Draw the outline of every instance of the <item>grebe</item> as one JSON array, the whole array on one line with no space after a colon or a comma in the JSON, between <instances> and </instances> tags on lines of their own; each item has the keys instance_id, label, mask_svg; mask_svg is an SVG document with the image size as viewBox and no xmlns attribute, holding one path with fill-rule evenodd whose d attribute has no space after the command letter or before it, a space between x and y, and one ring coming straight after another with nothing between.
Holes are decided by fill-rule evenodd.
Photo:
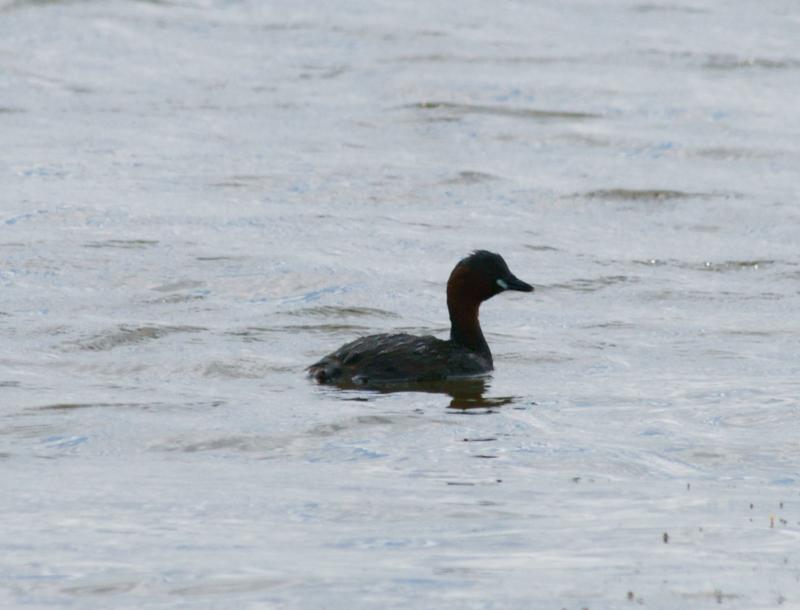
<instances>
[{"instance_id":1,"label":"grebe","mask_svg":"<svg viewBox=\"0 0 800 610\"><path fill-rule=\"evenodd\" d=\"M346 344L307 368L309 376L319 383L342 385L362 385L432 381L485 375L494 369L492 355L481 330L478 316L480 303L506 290L530 292L535 288L513 276L501 255L479 249L463 259L454 267L447 284L447 302L451 323L450 340L443 340L430 336L415 336L407 334L380 334L363 337Z\"/></svg>"}]
</instances>

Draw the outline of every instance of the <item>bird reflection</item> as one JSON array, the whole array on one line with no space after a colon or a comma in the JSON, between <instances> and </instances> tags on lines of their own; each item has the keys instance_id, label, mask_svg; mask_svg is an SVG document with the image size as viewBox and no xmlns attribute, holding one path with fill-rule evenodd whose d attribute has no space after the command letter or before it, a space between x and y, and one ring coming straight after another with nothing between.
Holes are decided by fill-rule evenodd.
<instances>
[{"instance_id":1,"label":"bird reflection","mask_svg":"<svg viewBox=\"0 0 800 610\"><path fill-rule=\"evenodd\" d=\"M425 382L386 384L371 386L349 384L336 386L342 389L351 390L355 389L372 391L383 394L403 392L417 392L448 395L451 400L447 408L464 412L475 410L488 410L515 402L516 398L512 396L500 397L489 397L485 395L490 386L486 379L476 379L459 379ZM370 400L362 397L355 400Z\"/></svg>"}]
</instances>

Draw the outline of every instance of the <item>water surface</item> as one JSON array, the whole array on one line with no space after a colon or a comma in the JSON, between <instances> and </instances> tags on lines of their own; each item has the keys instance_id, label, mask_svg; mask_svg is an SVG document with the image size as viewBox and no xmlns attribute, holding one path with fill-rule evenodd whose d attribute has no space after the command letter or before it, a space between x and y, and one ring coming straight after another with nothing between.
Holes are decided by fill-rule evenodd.
<instances>
[{"instance_id":1,"label":"water surface","mask_svg":"<svg viewBox=\"0 0 800 610\"><path fill-rule=\"evenodd\" d=\"M5 607L412 608L781 608L800 605L800 401L800 261L797 250L800 149L800 14L794 3L634 2L443 3L194 1L176 2L43 2L0 0L0 470L4 491L1 501L0 604ZM303 378L303 367L357 335L391 331L448 334L443 285L454 263L475 247L498 251L536 293L501 295L484 305L481 318L498 368L482 387L377 392L316 387Z\"/></svg>"}]
</instances>

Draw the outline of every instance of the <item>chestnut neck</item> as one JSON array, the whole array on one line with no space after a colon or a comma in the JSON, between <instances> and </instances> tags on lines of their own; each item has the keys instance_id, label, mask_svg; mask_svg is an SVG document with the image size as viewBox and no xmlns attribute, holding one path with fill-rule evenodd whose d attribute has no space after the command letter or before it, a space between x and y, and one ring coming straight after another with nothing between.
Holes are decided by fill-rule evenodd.
<instances>
[{"instance_id":1,"label":"chestnut neck","mask_svg":"<svg viewBox=\"0 0 800 610\"><path fill-rule=\"evenodd\" d=\"M482 332L479 321L479 308L482 300L474 290L468 290L466 286L455 277L451 277L447 287L447 300L449 315L451 323L450 340L477 353L492 362L491 352Z\"/></svg>"}]
</instances>

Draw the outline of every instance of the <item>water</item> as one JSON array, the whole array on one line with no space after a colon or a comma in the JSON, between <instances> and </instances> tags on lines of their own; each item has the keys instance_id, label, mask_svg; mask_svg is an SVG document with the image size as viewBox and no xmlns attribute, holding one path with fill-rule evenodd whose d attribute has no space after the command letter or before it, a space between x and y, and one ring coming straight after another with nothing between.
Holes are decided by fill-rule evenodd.
<instances>
[{"instance_id":1,"label":"water","mask_svg":"<svg viewBox=\"0 0 800 610\"><path fill-rule=\"evenodd\" d=\"M179 2L60 2L0 1L0 417L1 476L0 603L3 607L160 608L741 608L800 607L800 446L795 428L800 409L800 260L797 252L800 145L800 13L795 3L633 2L442 3L193 1ZM356 335L396 330L447 335L443 283L455 262L475 247L498 251L536 293L501 295L483 306L482 320L498 369L484 387L452 392L371 393L311 386L302 368Z\"/></svg>"}]
</instances>

